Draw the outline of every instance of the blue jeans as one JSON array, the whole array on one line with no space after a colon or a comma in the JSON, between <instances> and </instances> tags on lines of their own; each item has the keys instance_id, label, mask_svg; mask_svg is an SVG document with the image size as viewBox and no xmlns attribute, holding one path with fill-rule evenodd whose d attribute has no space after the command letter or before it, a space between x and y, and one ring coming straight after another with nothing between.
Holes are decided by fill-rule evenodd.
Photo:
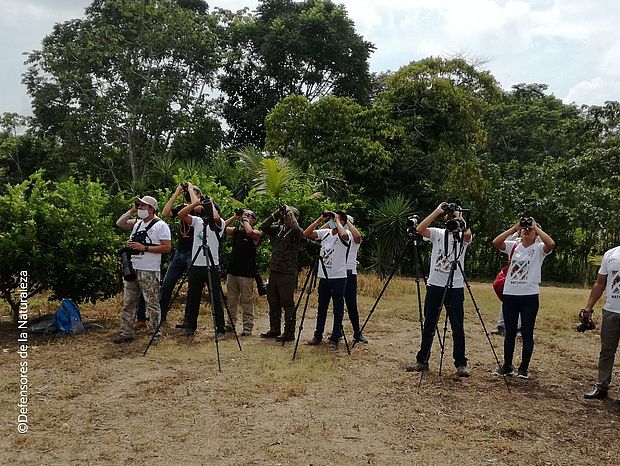
<instances>
[{"instance_id":1,"label":"blue jeans","mask_svg":"<svg viewBox=\"0 0 620 466\"><path fill-rule=\"evenodd\" d=\"M326 279L320 278L318 288L318 307L316 328L313 336L318 340L322 340L330 300L333 300L333 307L334 317L332 333L330 340L336 342L340 339L341 335L343 315L344 315L344 297L347 278Z\"/></svg>"},{"instance_id":2,"label":"blue jeans","mask_svg":"<svg viewBox=\"0 0 620 466\"><path fill-rule=\"evenodd\" d=\"M161 287L160 296L160 300L161 318L162 322L166 320L174 287L187 270L191 262L192 256L190 251L181 251L177 250L174 255L169 265ZM142 321L146 321L146 315L143 297L141 297L139 302L137 314L137 320Z\"/></svg>"},{"instance_id":3,"label":"blue jeans","mask_svg":"<svg viewBox=\"0 0 620 466\"><path fill-rule=\"evenodd\" d=\"M517 332L517 323L520 316L521 319L521 331L523 347L520 369L527 371L529 366L534 346L534 330L535 322L539 306L539 294L534 295L504 295L503 308L505 324L504 353L504 364L508 366L512 366L515 343Z\"/></svg>"},{"instance_id":4,"label":"blue jeans","mask_svg":"<svg viewBox=\"0 0 620 466\"><path fill-rule=\"evenodd\" d=\"M447 288L446 297L444 303L450 323L452 333L453 345L453 355L455 367L466 366L468 361L465 355L464 312L464 292L463 288ZM421 347L416 357L417 361L427 364L430 357L431 348L437 325L441 311L440 305L444 292L444 287L428 285L424 305L424 310L425 318L424 322Z\"/></svg>"},{"instance_id":5,"label":"blue jeans","mask_svg":"<svg viewBox=\"0 0 620 466\"><path fill-rule=\"evenodd\" d=\"M357 275L354 274L347 275L344 299L346 304L348 316L353 328L354 336L355 337L359 336L360 330L359 314L357 304Z\"/></svg>"}]
</instances>

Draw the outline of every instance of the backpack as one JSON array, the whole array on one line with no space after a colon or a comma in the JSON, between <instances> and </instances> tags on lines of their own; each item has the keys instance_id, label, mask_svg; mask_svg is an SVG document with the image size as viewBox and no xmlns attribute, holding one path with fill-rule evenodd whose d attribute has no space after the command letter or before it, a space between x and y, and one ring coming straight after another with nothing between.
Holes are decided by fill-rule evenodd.
<instances>
[{"instance_id":1,"label":"backpack","mask_svg":"<svg viewBox=\"0 0 620 466\"><path fill-rule=\"evenodd\" d=\"M85 330L84 326L82 322L79 308L73 300L67 299L62 299L60 306L55 312L55 320L57 332L66 334L79 333Z\"/></svg>"}]
</instances>

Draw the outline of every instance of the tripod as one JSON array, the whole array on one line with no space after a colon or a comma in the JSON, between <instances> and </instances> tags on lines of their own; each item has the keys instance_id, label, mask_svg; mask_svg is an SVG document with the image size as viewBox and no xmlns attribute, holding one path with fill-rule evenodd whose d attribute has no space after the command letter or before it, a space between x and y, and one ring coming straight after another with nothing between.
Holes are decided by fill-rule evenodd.
<instances>
[{"instance_id":1,"label":"tripod","mask_svg":"<svg viewBox=\"0 0 620 466\"><path fill-rule=\"evenodd\" d=\"M321 264L326 280L328 276L326 268L319 253L318 252L308 272L305 281L298 298L295 309L296 314L304 293L305 291L306 295L305 301L295 345L292 360L295 360L302 332L310 296L316 287L318 279L318 265ZM348 354L351 354L347 338L345 333L343 324L341 322L341 331ZM284 340L282 344L284 346Z\"/></svg>"},{"instance_id":2,"label":"tripod","mask_svg":"<svg viewBox=\"0 0 620 466\"><path fill-rule=\"evenodd\" d=\"M453 259L450 262L450 268L445 286L444 286L441 300L437 310L437 314L436 318L438 323L442 309L446 303L446 299L448 294L448 290L453 290L454 278L457 266L466 285L471 299L478 316L496 362L499 367L499 361L498 357L487 330L479 308L475 299L469 283L465 277L464 271L460 261L462 255L464 251L463 238L464 232L457 230L452 233L453 237L452 246L452 255ZM443 337L439 340L444 342L441 348L439 376L442 370L445 347L449 310L446 305L446 313L443 330ZM449 257L448 248L448 232L446 229L444 239L446 258ZM427 367L430 356L430 347L429 347L424 363ZM424 371L422 371L418 386L420 386L424 375ZM504 378L508 392L510 389L507 380ZM452 291L449 296L453 297ZM424 332L423 337L424 342Z\"/></svg>"},{"instance_id":3,"label":"tripod","mask_svg":"<svg viewBox=\"0 0 620 466\"><path fill-rule=\"evenodd\" d=\"M207 218L202 218L202 243L198 248L192 260L168 306L168 310L178 295L181 289L197 259L201 254L205 258L207 277L207 286L210 298L211 312L213 321L218 365L218 370L221 371L221 366L219 346L219 339L217 333L217 324L215 310L214 285L211 272L218 267L215 263L213 257L208 241L207 225L210 223L211 219ZM217 284L219 293L230 320L230 313L227 302L222 287L220 280ZM158 333L162 323L161 319L142 356L144 356L152 344L155 337ZM235 329L233 329L239 349L242 350L238 336ZM195 266L201 268L203 266Z\"/></svg>"},{"instance_id":4,"label":"tripod","mask_svg":"<svg viewBox=\"0 0 620 466\"><path fill-rule=\"evenodd\" d=\"M415 270L415 280L417 292L418 302L419 319L421 331L423 331L424 320L422 310L420 279L421 274L426 287L426 278L422 272L422 267L421 258L419 254L419 243L422 239L422 236L416 232L415 228L411 227L407 229L408 239L389 276L384 284L359 332L362 333L377 307L383 295L405 256L409 247L413 246L413 258ZM438 331L436 333L438 337L440 345L443 351L444 345ZM353 348L357 342L353 341Z\"/></svg>"}]
</instances>

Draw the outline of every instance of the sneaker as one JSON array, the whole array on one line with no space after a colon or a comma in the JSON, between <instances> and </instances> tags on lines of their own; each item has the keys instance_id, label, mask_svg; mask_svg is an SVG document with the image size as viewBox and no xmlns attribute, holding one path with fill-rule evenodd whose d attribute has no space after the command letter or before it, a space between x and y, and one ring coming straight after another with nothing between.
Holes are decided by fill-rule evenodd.
<instances>
[{"instance_id":1,"label":"sneaker","mask_svg":"<svg viewBox=\"0 0 620 466\"><path fill-rule=\"evenodd\" d=\"M498 324L491 332L491 334L496 335L505 336L505 329L503 326L499 325Z\"/></svg>"},{"instance_id":2,"label":"sneaker","mask_svg":"<svg viewBox=\"0 0 620 466\"><path fill-rule=\"evenodd\" d=\"M354 335L354 342L365 344L368 344L369 342L361 333L359 334Z\"/></svg>"},{"instance_id":3,"label":"sneaker","mask_svg":"<svg viewBox=\"0 0 620 466\"><path fill-rule=\"evenodd\" d=\"M119 335L115 337L112 341L117 344L120 344L129 342L134 340L134 337L132 336L120 334Z\"/></svg>"},{"instance_id":4,"label":"sneaker","mask_svg":"<svg viewBox=\"0 0 620 466\"><path fill-rule=\"evenodd\" d=\"M528 371L525 369L523 369L519 368L517 377L521 379L527 379L529 378Z\"/></svg>"},{"instance_id":5,"label":"sneaker","mask_svg":"<svg viewBox=\"0 0 620 466\"><path fill-rule=\"evenodd\" d=\"M215 336L215 340L219 342L220 341L224 340L225 336L225 333L223 332L216 332Z\"/></svg>"},{"instance_id":6,"label":"sneaker","mask_svg":"<svg viewBox=\"0 0 620 466\"><path fill-rule=\"evenodd\" d=\"M334 340L333 340L330 338L327 339L327 340L329 348L336 350L338 349L338 341Z\"/></svg>"},{"instance_id":7,"label":"sneaker","mask_svg":"<svg viewBox=\"0 0 620 466\"><path fill-rule=\"evenodd\" d=\"M512 366L508 366L504 364L502 365L497 367L495 373L496 375L505 377L509 376L513 376L514 370Z\"/></svg>"},{"instance_id":8,"label":"sneaker","mask_svg":"<svg viewBox=\"0 0 620 466\"><path fill-rule=\"evenodd\" d=\"M465 366L458 366L456 370L456 375L459 377L469 377L470 375L470 373L467 367Z\"/></svg>"},{"instance_id":9,"label":"sneaker","mask_svg":"<svg viewBox=\"0 0 620 466\"><path fill-rule=\"evenodd\" d=\"M190 328L186 327L180 330L178 334L180 336L187 337L194 336L196 331Z\"/></svg>"},{"instance_id":10,"label":"sneaker","mask_svg":"<svg viewBox=\"0 0 620 466\"><path fill-rule=\"evenodd\" d=\"M608 395L608 391L595 386L591 391L584 394L584 398L587 399L603 399L607 398Z\"/></svg>"},{"instance_id":11,"label":"sneaker","mask_svg":"<svg viewBox=\"0 0 620 466\"><path fill-rule=\"evenodd\" d=\"M132 328L135 330L141 330L146 328L147 326L147 322L138 320L133 323Z\"/></svg>"},{"instance_id":12,"label":"sneaker","mask_svg":"<svg viewBox=\"0 0 620 466\"><path fill-rule=\"evenodd\" d=\"M422 363L423 362L416 361L415 363L411 364L406 367L406 371L411 372L425 372L429 370L428 364Z\"/></svg>"},{"instance_id":13,"label":"sneaker","mask_svg":"<svg viewBox=\"0 0 620 466\"><path fill-rule=\"evenodd\" d=\"M267 332L263 333L260 334L260 338L273 338L278 337L281 333L279 330L271 329Z\"/></svg>"},{"instance_id":14,"label":"sneaker","mask_svg":"<svg viewBox=\"0 0 620 466\"><path fill-rule=\"evenodd\" d=\"M322 342L322 340L315 337L312 338L312 339L305 342L306 345L312 346L316 346L321 344Z\"/></svg>"}]
</instances>

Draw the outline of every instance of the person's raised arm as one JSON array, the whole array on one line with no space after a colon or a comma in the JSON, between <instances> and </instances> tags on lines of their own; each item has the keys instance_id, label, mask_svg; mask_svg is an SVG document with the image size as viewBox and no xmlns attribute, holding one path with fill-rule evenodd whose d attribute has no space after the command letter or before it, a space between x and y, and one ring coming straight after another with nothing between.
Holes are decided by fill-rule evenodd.
<instances>
[{"instance_id":1,"label":"person's raised arm","mask_svg":"<svg viewBox=\"0 0 620 466\"><path fill-rule=\"evenodd\" d=\"M183 186L179 185L174 192L164 207L162 211L162 216L165 217L171 217L172 215L172 209L175 203L178 196L184 191Z\"/></svg>"},{"instance_id":2,"label":"person's raised arm","mask_svg":"<svg viewBox=\"0 0 620 466\"><path fill-rule=\"evenodd\" d=\"M338 232L339 237L344 241L348 242L350 238L348 233L344 227L339 220L338 214L337 214L333 212L336 223L336 227Z\"/></svg>"},{"instance_id":3,"label":"person's raised arm","mask_svg":"<svg viewBox=\"0 0 620 466\"><path fill-rule=\"evenodd\" d=\"M519 230L520 223L518 222L508 229L498 235L492 242L493 246L497 249L503 251L505 250L505 242L508 238Z\"/></svg>"},{"instance_id":4,"label":"person's raised arm","mask_svg":"<svg viewBox=\"0 0 620 466\"><path fill-rule=\"evenodd\" d=\"M533 218L532 227L536 233L541 239L544 245L543 250L546 254L550 253L555 247L555 241L537 225L536 221Z\"/></svg>"},{"instance_id":5,"label":"person's raised arm","mask_svg":"<svg viewBox=\"0 0 620 466\"><path fill-rule=\"evenodd\" d=\"M136 222L136 219L131 218L137 210L135 204L135 202L130 209L126 212L120 216L116 222L116 225L123 230L128 231L132 229Z\"/></svg>"},{"instance_id":6,"label":"person's raised arm","mask_svg":"<svg viewBox=\"0 0 620 466\"><path fill-rule=\"evenodd\" d=\"M416 229L417 233L421 235L426 238L429 238L431 234L429 227L434 220L440 215L444 212L443 207L447 204L443 201L439 206L424 219L420 223Z\"/></svg>"},{"instance_id":7,"label":"person's raised arm","mask_svg":"<svg viewBox=\"0 0 620 466\"><path fill-rule=\"evenodd\" d=\"M199 199L184 207L184 208L179 211L178 215L184 223L189 224L191 225L192 221L190 214L197 206L201 205L201 203L200 199Z\"/></svg>"},{"instance_id":8,"label":"person's raised arm","mask_svg":"<svg viewBox=\"0 0 620 466\"><path fill-rule=\"evenodd\" d=\"M249 220L247 216L247 212L244 213L241 219L241 224L247 236L252 239L256 246L260 240L262 233L258 230L254 229Z\"/></svg>"},{"instance_id":9,"label":"person's raised arm","mask_svg":"<svg viewBox=\"0 0 620 466\"><path fill-rule=\"evenodd\" d=\"M357 244L361 244L362 238L360 233L353 223L351 223L347 218L347 224L351 233L353 241Z\"/></svg>"},{"instance_id":10,"label":"person's raised arm","mask_svg":"<svg viewBox=\"0 0 620 466\"><path fill-rule=\"evenodd\" d=\"M306 228L303 233L303 236L310 239L318 239L318 235L315 230L314 232L315 228L319 225L319 223L327 221L327 217L323 216L323 214L322 213L320 217L319 217Z\"/></svg>"}]
</instances>

